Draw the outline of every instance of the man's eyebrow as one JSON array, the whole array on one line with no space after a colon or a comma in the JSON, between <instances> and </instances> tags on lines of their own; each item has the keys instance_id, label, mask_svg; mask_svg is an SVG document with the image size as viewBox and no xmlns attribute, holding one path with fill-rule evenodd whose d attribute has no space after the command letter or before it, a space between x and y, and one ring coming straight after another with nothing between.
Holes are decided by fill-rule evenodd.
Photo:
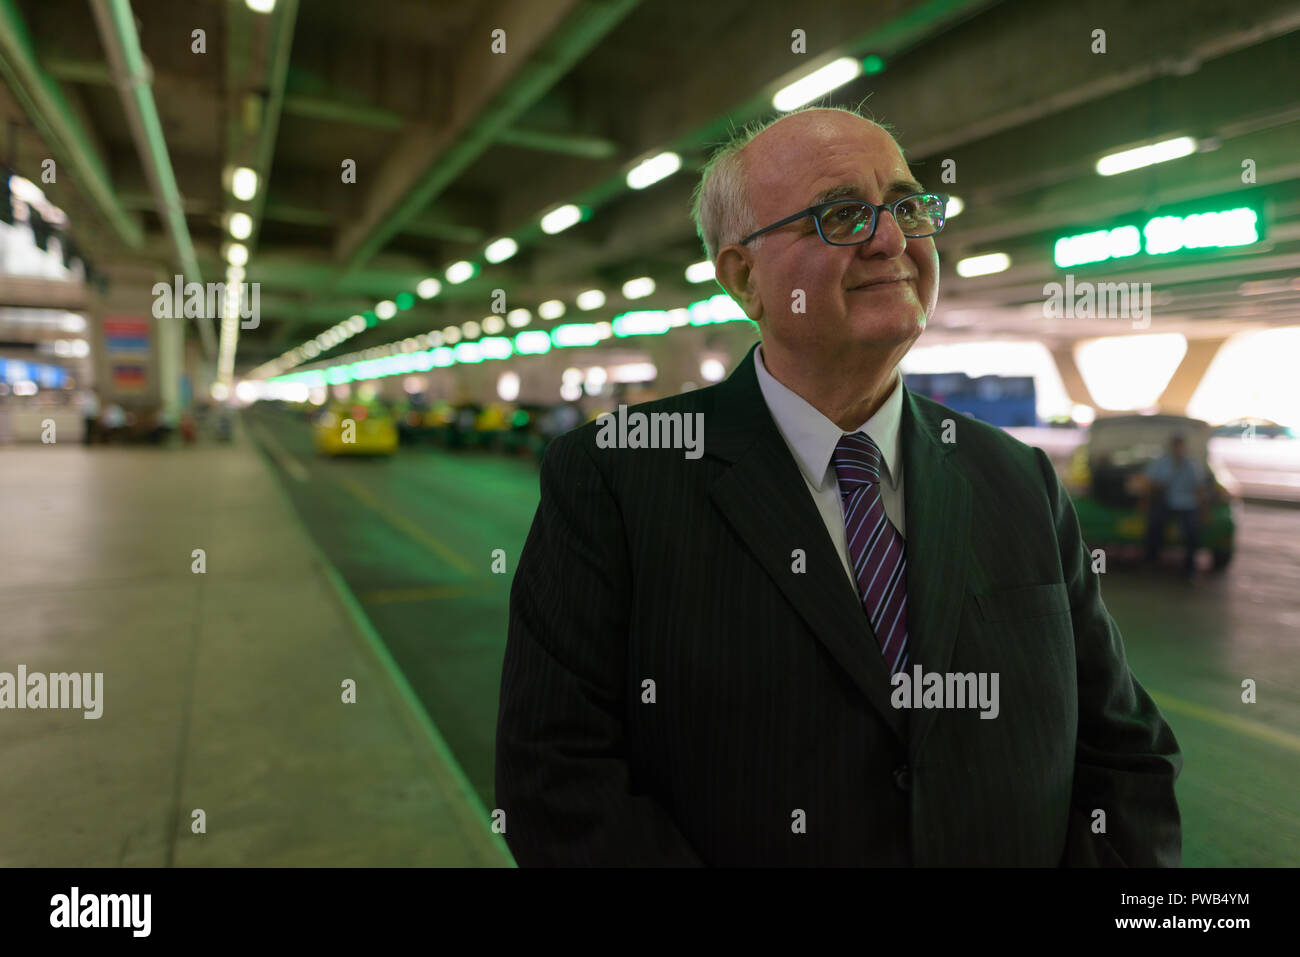
<instances>
[{"instance_id":1,"label":"man's eyebrow","mask_svg":"<svg viewBox=\"0 0 1300 957\"><path fill-rule=\"evenodd\" d=\"M840 199L849 198L862 199L862 193L859 187L851 184L841 184L829 188L817 195L809 205L815 205ZM913 180L896 180L885 189L885 196L903 196L915 193L921 193L925 192L924 186Z\"/></svg>"}]
</instances>

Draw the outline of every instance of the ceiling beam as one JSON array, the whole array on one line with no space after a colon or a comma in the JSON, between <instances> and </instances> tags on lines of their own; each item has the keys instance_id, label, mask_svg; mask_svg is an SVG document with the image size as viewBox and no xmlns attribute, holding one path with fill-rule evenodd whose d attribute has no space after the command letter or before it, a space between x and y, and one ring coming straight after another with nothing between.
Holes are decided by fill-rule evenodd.
<instances>
[{"instance_id":1,"label":"ceiling beam","mask_svg":"<svg viewBox=\"0 0 1300 957\"><path fill-rule=\"evenodd\" d=\"M15 0L0 0L0 72L56 160L72 173L95 210L113 230L119 240L130 249L139 249L145 240L141 226L118 201L104 163L56 82L38 63L28 31Z\"/></svg>"},{"instance_id":2,"label":"ceiling beam","mask_svg":"<svg viewBox=\"0 0 1300 957\"><path fill-rule=\"evenodd\" d=\"M171 241L174 262L187 281L203 282L195 254L170 158L149 81L148 68L142 53L129 0L90 0L100 36L131 132L138 158L149 182L155 209ZM205 355L215 359L216 343L212 316L206 315L198 325Z\"/></svg>"},{"instance_id":3,"label":"ceiling beam","mask_svg":"<svg viewBox=\"0 0 1300 957\"><path fill-rule=\"evenodd\" d=\"M519 116L569 70L636 5L637 0L507 0L466 31L473 40L465 44L452 71L449 88L457 92L445 121L413 128L401 139L379 172L355 222L340 233L335 252L344 273L359 266L378 251L468 167ZM494 55L488 44L495 29L505 29L509 55Z\"/></svg>"}]
</instances>

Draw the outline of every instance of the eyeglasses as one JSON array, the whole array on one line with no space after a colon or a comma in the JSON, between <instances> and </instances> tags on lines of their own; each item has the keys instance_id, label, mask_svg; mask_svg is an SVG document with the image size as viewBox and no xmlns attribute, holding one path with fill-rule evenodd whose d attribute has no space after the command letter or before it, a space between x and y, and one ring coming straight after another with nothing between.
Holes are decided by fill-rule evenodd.
<instances>
[{"instance_id":1,"label":"eyeglasses","mask_svg":"<svg viewBox=\"0 0 1300 957\"><path fill-rule=\"evenodd\" d=\"M922 238L932 236L941 231L945 223L948 194L918 193L906 196L892 202L878 205L856 200L837 200L815 205L752 233L739 242L744 245L761 235L809 216L813 216L819 236L827 244L840 246L861 244L870 241L876 232L880 212L889 210L907 238Z\"/></svg>"}]
</instances>

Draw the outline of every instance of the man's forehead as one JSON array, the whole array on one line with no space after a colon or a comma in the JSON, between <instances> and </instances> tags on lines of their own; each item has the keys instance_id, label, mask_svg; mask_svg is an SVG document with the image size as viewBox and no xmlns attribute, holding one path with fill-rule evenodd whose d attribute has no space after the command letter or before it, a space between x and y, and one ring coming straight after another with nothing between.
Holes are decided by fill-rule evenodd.
<instances>
[{"instance_id":1,"label":"man's forehead","mask_svg":"<svg viewBox=\"0 0 1300 957\"><path fill-rule=\"evenodd\" d=\"M828 111L809 111L780 121L754 139L746 150L746 163L753 181L763 187L755 199L761 203L763 194L770 195L778 186L784 202L788 202L793 190L811 197L839 188L873 186L886 190L898 184L915 182L901 153L891 135L877 124L851 114Z\"/></svg>"}]
</instances>

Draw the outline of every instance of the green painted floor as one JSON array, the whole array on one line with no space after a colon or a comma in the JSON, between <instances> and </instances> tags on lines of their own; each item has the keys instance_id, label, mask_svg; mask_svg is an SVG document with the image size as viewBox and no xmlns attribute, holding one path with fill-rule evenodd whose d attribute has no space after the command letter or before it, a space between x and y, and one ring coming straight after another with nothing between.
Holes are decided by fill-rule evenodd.
<instances>
[{"instance_id":1,"label":"green painted floor","mask_svg":"<svg viewBox=\"0 0 1300 957\"><path fill-rule=\"evenodd\" d=\"M325 460L313 455L308 424L277 410L258 408L247 414L251 435L266 448L307 528L353 590L488 809L493 807L493 743L511 576L538 500L537 468L532 459L405 448L392 458ZM1184 821L1185 866L1298 866L1300 858L1300 510L1249 506L1243 511L1237 558L1226 574L1186 586L1168 576L1112 565L1102 590L1123 632L1131 667L1165 712L1183 749L1185 766L1177 788ZM1247 677L1257 683L1257 704L1241 703L1241 685ZM491 573L493 549L505 550L507 574Z\"/></svg>"}]
</instances>

